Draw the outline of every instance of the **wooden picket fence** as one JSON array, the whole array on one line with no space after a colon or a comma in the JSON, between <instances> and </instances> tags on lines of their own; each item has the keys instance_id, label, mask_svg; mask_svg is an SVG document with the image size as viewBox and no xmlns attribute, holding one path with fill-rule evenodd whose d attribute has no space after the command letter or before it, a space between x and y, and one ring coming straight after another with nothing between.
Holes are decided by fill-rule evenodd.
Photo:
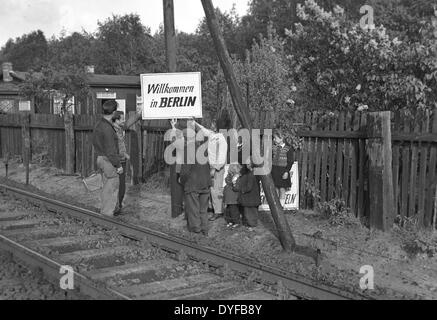
<instances>
[{"instance_id":1,"label":"wooden picket fence","mask_svg":"<svg viewBox=\"0 0 437 320\"><path fill-rule=\"evenodd\" d=\"M435 223L433 219L434 211L434 201L437 178L436 174L437 158L437 113L435 109L433 112L419 112L409 115L403 115L399 112L393 114L392 123L394 133L392 134L393 164L393 179L395 202L395 207L397 214L403 217L413 217L417 218L419 224L428 227Z\"/></svg>"},{"instance_id":2,"label":"wooden picket fence","mask_svg":"<svg viewBox=\"0 0 437 320\"><path fill-rule=\"evenodd\" d=\"M300 129L297 134L302 138L302 148L294 154L299 163L301 207L305 208L314 205L314 198L320 197L318 201L328 201L337 197L342 198L359 218L369 217L369 200L368 171L368 158L366 152L366 145L368 137L366 130L368 114L359 112L353 113L343 112L335 113L331 116L323 115L317 112L305 113L304 122L309 127ZM427 111L406 115L400 112L392 113L391 129L392 151L392 163L395 215L399 217L417 219L417 223L421 226L428 227L432 226L434 221L434 205L437 177L437 113Z\"/></svg>"},{"instance_id":3,"label":"wooden picket fence","mask_svg":"<svg viewBox=\"0 0 437 320\"><path fill-rule=\"evenodd\" d=\"M302 139L302 147L296 154L296 158L299 163L300 191L301 206L305 208L313 205L318 201L328 201L337 197L345 200L347 205L360 217L365 217L365 209L366 173L365 169L366 161L366 152L365 148L366 140L365 128L366 124L366 114L360 113L334 113L330 116L324 116L316 112L309 112L304 115L304 123L309 127L298 130L298 134Z\"/></svg>"},{"instance_id":4,"label":"wooden picket fence","mask_svg":"<svg viewBox=\"0 0 437 320\"><path fill-rule=\"evenodd\" d=\"M69 146L65 136L65 126L63 118L58 115L46 114L9 114L0 116L0 159L7 155L24 157L23 136L23 119L29 119L29 134L31 138L30 148L31 159L42 155L56 168L66 170L66 150ZM144 121L127 133L127 146L130 153L134 179L140 182L146 179L154 173L163 168L164 159L163 159L165 144L163 133L167 130L167 123L162 121ZM74 115L74 136L75 172L85 177L96 171L96 156L92 144L91 137L93 128L99 117L95 115Z\"/></svg>"},{"instance_id":5,"label":"wooden picket fence","mask_svg":"<svg viewBox=\"0 0 437 320\"><path fill-rule=\"evenodd\" d=\"M369 192L368 123L368 113L333 112L329 115L318 112L306 112L303 121L304 125L297 133L302 139L301 148L295 152L295 158L299 162L300 198L302 208L312 207L315 201L329 201L335 198L342 198L358 217L365 220L369 217L370 205L373 199ZM392 167L394 204L394 215L405 218L416 218L420 226L429 227L435 223L434 210L434 197L436 189L437 171L437 112L419 112L406 116L399 112L391 114ZM28 129L31 139L31 153L34 157L43 151L56 168L66 169L66 147L64 121L59 115L39 114L26 115L29 119L29 128L23 126L23 115L18 114L0 115L0 158L7 154L20 156L24 154L23 132ZM139 183L165 167L163 156L166 145L164 134L168 127L167 121L159 122L143 121L127 134L127 143L133 169L133 180ZM75 115L74 119L75 145L75 171L85 177L96 170L96 159L91 142L91 131L99 116L83 115ZM259 127L264 127L263 120L269 118L260 116L255 118Z\"/></svg>"}]
</instances>

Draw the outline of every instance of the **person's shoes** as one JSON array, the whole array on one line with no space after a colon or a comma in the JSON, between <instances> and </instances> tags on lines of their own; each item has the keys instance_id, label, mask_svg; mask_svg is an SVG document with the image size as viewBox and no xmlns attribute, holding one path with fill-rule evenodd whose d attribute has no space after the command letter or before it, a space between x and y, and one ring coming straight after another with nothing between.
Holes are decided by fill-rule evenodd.
<instances>
[{"instance_id":1,"label":"person's shoes","mask_svg":"<svg viewBox=\"0 0 437 320\"><path fill-rule=\"evenodd\" d=\"M122 210L119 208L115 210L113 214L114 217L118 217L118 216L122 215Z\"/></svg>"},{"instance_id":2,"label":"person's shoes","mask_svg":"<svg viewBox=\"0 0 437 320\"><path fill-rule=\"evenodd\" d=\"M232 223L228 223L226 227L230 228L234 226L234 224Z\"/></svg>"},{"instance_id":3,"label":"person's shoes","mask_svg":"<svg viewBox=\"0 0 437 320\"><path fill-rule=\"evenodd\" d=\"M209 221L214 221L218 219L223 217L223 214L216 214L212 215L209 219Z\"/></svg>"},{"instance_id":4,"label":"person's shoes","mask_svg":"<svg viewBox=\"0 0 437 320\"><path fill-rule=\"evenodd\" d=\"M232 229L235 229L239 227L241 225L237 224L233 224L232 227Z\"/></svg>"},{"instance_id":5,"label":"person's shoes","mask_svg":"<svg viewBox=\"0 0 437 320\"><path fill-rule=\"evenodd\" d=\"M208 237L208 231L201 231L202 235L206 237Z\"/></svg>"}]
</instances>

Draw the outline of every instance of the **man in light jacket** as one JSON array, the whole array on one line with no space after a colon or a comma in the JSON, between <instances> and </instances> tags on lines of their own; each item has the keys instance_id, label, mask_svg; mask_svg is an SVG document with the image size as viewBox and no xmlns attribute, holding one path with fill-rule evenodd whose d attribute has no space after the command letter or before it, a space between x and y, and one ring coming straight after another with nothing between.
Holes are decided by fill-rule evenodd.
<instances>
[{"instance_id":1,"label":"man in light jacket","mask_svg":"<svg viewBox=\"0 0 437 320\"><path fill-rule=\"evenodd\" d=\"M213 178L213 184L211 187L211 200L214 211L214 215L208 220L213 221L223 216L223 200L224 178L225 167L227 159L227 150L228 148L226 139L223 134L218 132L216 124L213 120L211 130L207 129L196 122L196 127L199 128L208 139L208 159L211 171L211 175Z\"/></svg>"}]
</instances>

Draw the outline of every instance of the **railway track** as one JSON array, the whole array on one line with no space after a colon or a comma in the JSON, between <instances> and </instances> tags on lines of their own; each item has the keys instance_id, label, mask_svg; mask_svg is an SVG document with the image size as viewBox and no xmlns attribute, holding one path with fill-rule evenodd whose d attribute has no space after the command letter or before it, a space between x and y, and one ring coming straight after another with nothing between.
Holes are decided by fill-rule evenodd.
<instances>
[{"instance_id":1,"label":"railway track","mask_svg":"<svg viewBox=\"0 0 437 320\"><path fill-rule=\"evenodd\" d=\"M21 260L31 260L31 264L44 266L44 271L59 281L59 268L65 264L73 265L79 291L94 298L119 299L254 299L277 299L278 295L265 288L277 287L284 288L291 299L366 299L362 295L319 284L307 279L239 257L201 246L186 239L143 227L127 224L82 208L20 189L0 184L0 191L31 203L53 212L88 223L103 229L103 234L93 234L92 229L86 233L63 235L60 231L66 229L55 219L39 220L4 215L3 219L0 212L0 247L18 255ZM129 243L112 243L108 240L115 232L106 230L113 230ZM55 250L57 255L52 259L43 254L49 250ZM17 236L26 238L26 242L14 240ZM32 248L43 249L38 251Z\"/></svg>"}]
</instances>

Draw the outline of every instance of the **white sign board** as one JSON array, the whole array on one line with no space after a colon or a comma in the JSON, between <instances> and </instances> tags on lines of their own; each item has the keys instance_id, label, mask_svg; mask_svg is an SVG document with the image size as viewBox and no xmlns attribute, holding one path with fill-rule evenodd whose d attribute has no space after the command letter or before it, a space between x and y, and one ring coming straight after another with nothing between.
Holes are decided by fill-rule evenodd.
<instances>
[{"instance_id":1,"label":"white sign board","mask_svg":"<svg viewBox=\"0 0 437 320\"><path fill-rule=\"evenodd\" d=\"M115 97L117 97L115 92L97 92L96 97L97 95L97 99L108 99L108 100L112 99L113 100L117 98Z\"/></svg>"},{"instance_id":2,"label":"white sign board","mask_svg":"<svg viewBox=\"0 0 437 320\"><path fill-rule=\"evenodd\" d=\"M289 174L291 181L291 188L286 189L285 198L280 200L284 210L299 210L299 183L298 166L298 162L294 162ZM259 211L270 211L270 208L267 202L262 186L260 186L260 190L262 205L259 207Z\"/></svg>"},{"instance_id":3,"label":"white sign board","mask_svg":"<svg viewBox=\"0 0 437 320\"><path fill-rule=\"evenodd\" d=\"M202 103L201 76L200 72L194 72L192 73L174 73L152 74L145 74L141 75L141 86L143 102L143 119L147 120L156 119L195 118L202 118Z\"/></svg>"},{"instance_id":4,"label":"white sign board","mask_svg":"<svg viewBox=\"0 0 437 320\"><path fill-rule=\"evenodd\" d=\"M119 99L115 101L118 103L117 111L119 111L123 112L124 115L126 115L126 100L122 99Z\"/></svg>"},{"instance_id":5,"label":"white sign board","mask_svg":"<svg viewBox=\"0 0 437 320\"><path fill-rule=\"evenodd\" d=\"M285 198L280 200L284 210L299 210L299 183L298 166L298 162L295 162L290 170L291 188L286 189ZM260 192L262 204L259 208L259 211L270 211L270 208L267 202L264 192L262 188L261 181L260 184ZM226 165L225 168L224 177L226 178L228 173L229 165ZM224 180L223 187L226 187L226 182Z\"/></svg>"},{"instance_id":6,"label":"white sign board","mask_svg":"<svg viewBox=\"0 0 437 320\"><path fill-rule=\"evenodd\" d=\"M19 101L19 111L31 111L31 102L29 101Z\"/></svg>"}]
</instances>

